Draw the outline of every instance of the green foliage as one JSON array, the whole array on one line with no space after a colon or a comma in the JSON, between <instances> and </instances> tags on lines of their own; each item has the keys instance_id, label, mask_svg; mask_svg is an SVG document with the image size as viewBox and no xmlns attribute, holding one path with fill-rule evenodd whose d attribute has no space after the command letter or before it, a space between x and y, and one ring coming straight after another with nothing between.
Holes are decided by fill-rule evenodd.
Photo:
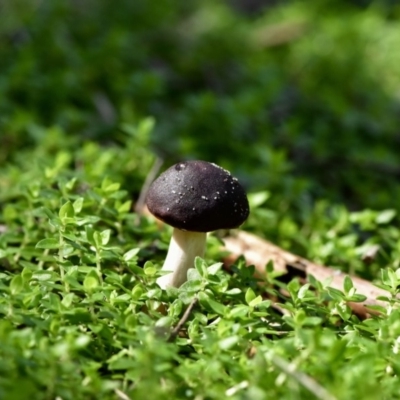
<instances>
[{"instance_id":1,"label":"green foliage","mask_svg":"<svg viewBox=\"0 0 400 400\"><path fill-rule=\"evenodd\" d=\"M312 278L303 286L296 278L286 285L271 276L263 286L253 276L254 269L245 266L240 258L230 274L223 270L217 240L209 237L210 255L206 260L198 258L181 288L163 291L155 284L170 235L169 228L160 230L154 220L132 213L128 182L142 181L155 156L143 147L129 145L133 137L126 132L123 145L102 148L89 142L74 152L68 145L68 137L60 132L50 149L45 143L18 156L15 163L2 168L0 257L0 398L70 399L161 398L191 399L338 398L396 398L398 391L397 375L400 367L397 358L400 330L396 296L399 291L398 241L393 240L396 230L391 224L395 211L349 213L344 207L330 208L322 202L308 218L302 233L294 221L287 219L276 225L277 236L288 243L299 242L310 247L310 253L322 259L347 260L358 266L363 246L378 243L386 248L383 257L390 267L382 270L380 285L391 293L381 314L363 322L352 314L347 302L364 300L355 290L351 278L346 278L342 291L331 289L328 282L319 282ZM250 195L253 212L247 228L262 231L265 217L277 213L272 210L266 213L269 196L264 192ZM371 263L377 271L384 266L380 256ZM180 320L193 302L193 308L185 320ZM127 168L130 159L138 160L136 166ZM325 248L331 240L334 244L329 253ZM172 333L181 322L180 332ZM53 150L63 144L63 150Z\"/></svg>"}]
</instances>

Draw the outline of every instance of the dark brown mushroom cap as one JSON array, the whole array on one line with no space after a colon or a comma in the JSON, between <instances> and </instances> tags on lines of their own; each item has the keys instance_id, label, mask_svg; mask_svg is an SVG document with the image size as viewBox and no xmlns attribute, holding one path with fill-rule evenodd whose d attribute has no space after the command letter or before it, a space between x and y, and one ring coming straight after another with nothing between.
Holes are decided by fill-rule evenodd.
<instances>
[{"instance_id":1,"label":"dark brown mushroom cap","mask_svg":"<svg viewBox=\"0 0 400 400\"><path fill-rule=\"evenodd\" d=\"M219 229L228 229L238 227L247 219L249 212L249 205L245 191L235 178L226 170L212 163L201 161L185 161L172 166L157 178L150 187L146 199L146 204L151 213L171 226L184 230L199 232L207 232Z\"/></svg>"}]
</instances>

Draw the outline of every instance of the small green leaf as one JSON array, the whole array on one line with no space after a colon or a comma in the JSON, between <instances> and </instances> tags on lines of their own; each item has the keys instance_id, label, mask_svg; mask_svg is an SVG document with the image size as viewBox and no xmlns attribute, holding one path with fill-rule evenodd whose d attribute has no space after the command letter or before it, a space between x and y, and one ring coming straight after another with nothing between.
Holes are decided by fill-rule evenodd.
<instances>
[{"instance_id":1,"label":"small green leaf","mask_svg":"<svg viewBox=\"0 0 400 400\"><path fill-rule=\"evenodd\" d=\"M64 307L69 308L71 305L73 301L75 295L73 294L75 293L69 293L65 295L61 302Z\"/></svg>"},{"instance_id":2,"label":"small green leaf","mask_svg":"<svg viewBox=\"0 0 400 400\"><path fill-rule=\"evenodd\" d=\"M74 247L72 245L65 243L64 243L60 249L60 255L63 257L67 257L71 255L74 251Z\"/></svg>"},{"instance_id":3,"label":"small green leaf","mask_svg":"<svg viewBox=\"0 0 400 400\"><path fill-rule=\"evenodd\" d=\"M308 275L308 279L309 281L311 286L316 289L320 291L324 290L323 289L323 287L320 281L319 281L311 274Z\"/></svg>"},{"instance_id":4,"label":"small green leaf","mask_svg":"<svg viewBox=\"0 0 400 400\"><path fill-rule=\"evenodd\" d=\"M51 309L59 311L60 309L60 299L58 295L50 292L50 293L43 297L43 300L47 298L49 301L49 305Z\"/></svg>"},{"instance_id":5,"label":"small green leaf","mask_svg":"<svg viewBox=\"0 0 400 400\"><path fill-rule=\"evenodd\" d=\"M298 309L294 317L294 322L295 320L296 325L302 326L306 318L306 315L304 310L302 309Z\"/></svg>"},{"instance_id":6,"label":"small green leaf","mask_svg":"<svg viewBox=\"0 0 400 400\"><path fill-rule=\"evenodd\" d=\"M300 288L300 285L298 279L294 279L287 284L287 288L290 294L293 298L297 298L297 294Z\"/></svg>"},{"instance_id":7,"label":"small green leaf","mask_svg":"<svg viewBox=\"0 0 400 400\"><path fill-rule=\"evenodd\" d=\"M206 293L202 292L200 292L198 296L199 296L199 301L201 305L205 308L210 311L212 311L220 315L224 315L227 309L226 308L223 304L217 302L209 297Z\"/></svg>"},{"instance_id":8,"label":"small green leaf","mask_svg":"<svg viewBox=\"0 0 400 400\"><path fill-rule=\"evenodd\" d=\"M269 274L273 273L274 271L274 265L272 260L269 260L266 266L265 267L266 273Z\"/></svg>"},{"instance_id":9,"label":"small green leaf","mask_svg":"<svg viewBox=\"0 0 400 400\"><path fill-rule=\"evenodd\" d=\"M61 226L62 225L60 219L58 217L54 217L56 218L49 219L49 223L50 225L58 230Z\"/></svg>"},{"instance_id":10,"label":"small green leaf","mask_svg":"<svg viewBox=\"0 0 400 400\"><path fill-rule=\"evenodd\" d=\"M190 279L180 286L180 289L185 291L188 292L194 293L197 292L203 288L203 282L200 277L200 279ZM198 272L194 270L196 273Z\"/></svg>"},{"instance_id":11,"label":"small green leaf","mask_svg":"<svg viewBox=\"0 0 400 400\"><path fill-rule=\"evenodd\" d=\"M100 249L102 246L102 237L100 232L96 231L95 230L93 234L93 238L94 240L96 249Z\"/></svg>"},{"instance_id":12,"label":"small green leaf","mask_svg":"<svg viewBox=\"0 0 400 400\"><path fill-rule=\"evenodd\" d=\"M225 292L225 294L230 295L236 295L241 293L242 292L241 289L237 288L233 288L228 290Z\"/></svg>"},{"instance_id":13,"label":"small green leaf","mask_svg":"<svg viewBox=\"0 0 400 400\"><path fill-rule=\"evenodd\" d=\"M387 272L390 283L390 286L394 289L398 287L399 281L396 274L393 270L389 268L388 270L387 268Z\"/></svg>"},{"instance_id":14,"label":"small green leaf","mask_svg":"<svg viewBox=\"0 0 400 400\"><path fill-rule=\"evenodd\" d=\"M91 245L96 246L96 243L94 237L94 230L92 226L86 225L85 228L86 236L87 240Z\"/></svg>"},{"instance_id":15,"label":"small green leaf","mask_svg":"<svg viewBox=\"0 0 400 400\"><path fill-rule=\"evenodd\" d=\"M396 210L392 209L386 209L388 210L384 210L377 215L375 221L378 224L386 224L390 222L396 215L397 214Z\"/></svg>"},{"instance_id":16,"label":"small green leaf","mask_svg":"<svg viewBox=\"0 0 400 400\"><path fill-rule=\"evenodd\" d=\"M107 192L109 193L117 191L120 187L120 183L115 183L111 181L110 180L107 176L106 178L104 178L101 185L101 189L105 192Z\"/></svg>"},{"instance_id":17,"label":"small green leaf","mask_svg":"<svg viewBox=\"0 0 400 400\"><path fill-rule=\"evenodd\" d=\"M75 214L77 214L82 210L83 206L83 201L84 201L83 197L80 197L74 201L73 206L73 207Z\"/></svg>"},{"instance_id":18,"label":"small green leaf","mask_svg":"<svg viewBox=\"0 0 400 400\"><path fill-rule=\"evenodd\" d=\"M253 290L251 289L253 288L248 288L245 295L245 299L247 304L251 304L249 303L254 299L255 299L256 296Z\"/></svg>"},{"instance_id":19,"label":"small green leaf","mask_svg":"<svg viewBox=\"0 0 400 400\"><path fill-rule=\"evenodd\" d=\"M90 292L97 288L99 285L99 280L96 271L93 270L86 276L84 280L83 285L86 291Z\"/></svg>"},{"instance_id":20,"label":"small green leaf","mask_svg":"<svg viewBox=\"0 0 400 400\"><path fill-rule=\"evenodd\" d=\"M140 248L134 248L126 252L123 256L123 260L127 262L128 261L132 260L138 253L140 250Z\"/></svg>"},{"instance_id":21,"label":"small green leaf","mask_svg":"<svg viewBox=\"0 0 400 400\"><path fill-rule=\"evenodd\" d=\"M101 184L101 189L105 191L106 188L111 184L112 184L112 183L108 177L106 175L103 180Z\"/></svg>"},{"instance_id":22,"label":"small green leaf","mask_svg":"<svg viewBox=\"0 0 400 400\"><path fill-rule=\"evenodd\" d=\"M78 226L82 226L88 224L94 224L96 223L101 219L97 216L89 215L82 218L76 219L75 222Z\"/></svg>"},{"instance_id":23,"label":"small green leaf","mask_svg":"<svg viewBox=\"0 0 400 400\"><path fill-rule=\"evenodd\" d=\"M303 299L305 297L310 286L310 284L308 283L304 285L299 289L298 294L299 295L297 295L299 299Z\"/></svg>"},{"instance_id":24,"label":"small green leaf","mask_svg":"<svg viewBox=\"0 0 400 400\"><path fill-rule=\"evenodd\" d=\"M238 343L240 339L239 336L235 335L223 339L219 341L218 345L221 350L228 350L234 346Z\"/></svg>"},{"instance_id":25,"label":"small green leaf","mask_svg":"<svg viewBox=\"0 0 400 400\"><path fill-rule=\"evenodd\" d=\"M130 369L134 370L137 366L137 362L131 358L129 357L124 357L111 361L109 361L109 366L107 367L111 369L109 370L125 370Z\"/></svg>"},{"instance_id":26,"label":"small green leaf","mask_svg":"<svg viewBox=\"0 0 400 400\"><path fill-rule=\"evenodd\" d=\"M241 319L247 317L248 312L249 314L250 309L249 307L244 305L245 304L240 304L238 305L233 307L230 311L230 316L233 318L237 318Z\"/></svg>"},{"instance_id":27,"label":"small green leaf","mask_svg":"<svg viewBox=\"0 0 400 400\"><path fill-rule=\"evenodd\" d=\"M196 269L192 268L190 268L187 272L187 277L188 281L193 281L191 280L197 281L201 281L202 279L201 275L200 274Z\"/></svg>"},{"instance_id":28,"label":"small green leaf","mask_svg":"<svg viewBox=\"0 0 400 400\"><path fill-rule=\"evenodd\" d=\"M144 269L144 271L145 275L150 276L154 276L157 272L157 268L155 267L148 267Z\"/></svg>"},{"instance_id":29,"label":"small green leaf","mask_svg":"<svg viewBox=\"0 0 400 400\"><path fill-rule=\"evenodd\" d=\"M261 295L260 295L256 297L248 303L250 307L254 307L262 302L263 300Z\"/></svg>"},{"instance_id":30,"label":"small green leaf","mask_svg":"<svg viewBox=\"0 0 400 400\"><path fill-rule=\"evenodd\" d=\"M157 272L158 270L151 261L147 261L144 265L143 269L145 274L145 275L150 276L154 276Z\"/></svg>"},{"instance_id":31,"label":"small green leaf","mask_svg":"<svg viewBox=\"0 0 400 400\"><path fill-rule=\"evenodd\" d=\"M43 281L48 281L54 279L53 274L47 271L37 271L32 275L32 279L34 280Z\"/></svg>"},{"instance_id":32,"label":"small green leaf","mask_svg":"<svg viewBox=\"0 0 400 400\"><path fill-rule=\"evenodd\" d=\"M206 278L208 275L207 265L205 261L201 258L196 256L194 264L196 269L199 273L202 278Z\"/></svg>"},{"instance_id":33,"label":"small green leaf","mask_svg":"<svg viewBox=\"0 0 400 400\"><path fill-rule=\"evenodd\" d=\"M34 182L29 185L28 190L32 197L37 198L39 196L40 190L40 183L38 182Z\"/></svg>"},{"instance_id":34,"label":"small green leaf","mask_svg":"<svg viewBox=\"0 0 400 400\"><path fill-rule=\"evenodd\" d=\"M128 331L132 331L135 329L136 329L138 321L137 320L137 316L133 315L135 314L129 314L125 320L125 325Z\"/></svg>"},{"instance_id":35,"label":"small green leaf","mask_svg":"<svg viewBox=\"0 0 400 400\"><path fill-rule=\"evenodd\" d=\"M18 275L14 276L10 283L10 290L12 294L16 294L20 292L23 288L24 283L21 275Z\"/></svg>"},{"instance_id":36,"label":"small green leaf","mask_svg":"<svg viewBox=\"0 0 400 400\"><path fill-rule=\"evenodd\" d=\"M220 270L221 270L223 263L219 262L212 265L207 268L209 276L210 275L214 275Z\"/></svg>"},{"instance_id":37,"label":"small green leaf","mask_svg":"<svg viewBox=\"0 0 400 400\"><path fill-rule=\"evenodd\" d=\"M50 219L52 219L56 217L56 215L49 209L45 207L42 207L40 210Z\"/></svg>"},{"instance_id":38,"label":"small green leaf","mask_svg":"<svg viewBox=\"0 0 400 400\"><path fill-rule=\"evenodd\" d=\"M344 298L344 296L342 292L336 289L331 287L327 287L327 290L329 294L334 300L339 301L343 300Z\"/></svg>"},{"instance_id":39,"label":"small green leaf","mask_svg":"<svg viewBox=\"0 0 400 400\"><path fill-rule=\"evenodd\" d=\"M76 348L83 348L87 346L90 342L91 340L89 336L88 335L84 335L80 334L75 340L75 344L74 342Z\"/></svg>"},{"instance_id":40,"label":"small green leaf","mask_svg":"<svg viewBox=\"0 0 400 400\"><path fill-rule=\"evenodd\" d=\"M176 299L171 305L168 310L168 314L172 317L178 317L181 315L183 307L183 303L180 299Z\"/></svg>"},{"instance_id":41,"label":"small green leaf","mask_svg":"<svg viewBox=\"0 0 400 400\"><path fill-rule=\"evenodd\" d=\"M77 180L77 178L75 177L71 179L65 184L65 188L70 191L73 189Z\"/></svg>"},{"instance_id":42,"label":"small green leaf","mask_svg":"<svg viewBox=\"0 0 400 400\"><path fill-rule=\"evenodd\" d=\"M59 219L60 217L61 221L65 221L67 217L68 218L72 218L75 216L75 212L72 203L69 201L68 201L61 207L59 213Z\"/></svg>"},{"instance_id":43,"label":"small green leaf","mask_svg":"<svg viewBox=\"0 0 400 400\"><path fill-rule=\"evenodd\" d=\"M139 299L143 294L145 291L140 285L136 285L132 290L131 295L133 300L139 300Z\"/></svg>"},{"instance_id":44,"label":"small green leaf","mask_svg":"<svg viewBox=\"0 0 400 400\"><path fill-rule=\"evenodd\" d=\"M267 191L260 191L262 192L252 193L248 195L249 204L251 209L255 209L262 205L262 204L266 202L270 196L270 193Z\"/></svg>"},{"instance_id":45,"label":"small green leaf","mask_svg":"<svg viewBox=\"0 0 400 400\"><path fill-rule=\"evenodd\" d=\"M346 300L353 302L364 302L367 298L367 296L360 294L353 294Z\"/></svg>"},{"instance_id":46,"label":"small green leaf","mask_svg":"<svg viewBox=\"0 0 400 400\"><path fill-rule=\"evenodd\" d=\"M344 289L344 293L347 295L353 287L353 283L351 279L347 274L344 279L344 285L343 283Z\"/></svg>"},{"instance_id":47,"label":"small green leaf","mask_svg":"<svg viewBox=\"0 0 400 400\"><path fill-rule=\"evenodd\" d=\"M170 316L165 316L158 319L155 324L156 327L171 327L173 322L173 318Z\"/></svg>"},{"instance_id":48,"label":"small green leaf","mask_svg":"<svg viewBox=\"0 0 400 400\"><path fill-rule=\"evenodd\" d=\"M349 306L344 302L338 302L335 307L332 311L336 311L340 316L342 319L346 321L347 320L351 317L352 313L352 312Z\"/></svg>"},{"instance_id":49,"label":"small green leaf","mask_svg":"<svg viewBox=\"0 0 400 400\"><path fill-rule=\"evenodd\" d=\"M131 208L132 202L133 201L129 200L127 201L126 201L122 204L117 207L117 210L119 214L125 213L129 212Z\"/></svg>"},{"instance_id":50,"label":"small green leaf","mask_svg":"<svg viewBox=\"0 0 400 400\"><path fill-rule=\"evenodd\" d=\"M308 326L316 326L321 325L322 321L323 322L322 318L318 317L306 317L303 323L303 325Z\"/></svg>"},{"instance_id":51,"label":"small green leaf","mask_svg":"<svg viewBox=\"0 0 400 400\"><path fill-rule=\"evenodd\" d=\"M71 160L71 154L66 151L59 151L56 155L55 161L54 165L55 169L59 170L60 169L66 166Z\"/></svg>"},{"instance_id":52,"label":"small green leaf","mask_svg":"<svg viewBox=\"0 0 400 400\"><path fill-rule=\"evenodd\" d=\"M101 232L101 244L104 246L106 246L108 243L110 239L111 231L110 229L107 229Z\"/></svg>"},{"instance_id":53,"label":"small green leaf","mask_svg":"<svg viewBox=\"0 0 400 400\"><path fill-rule=\"evenodd\" d=\"M59 242L57 239L51 238L45 238L47 239L43 239L38 242L35 247L37 248L46 249L55 249L59 248Z\"/></svg>"},{"instance_id":54,"label":"small green leaf","mask_svg":"<svg viewBox=\"0 0 400 400\"><path fill-rule=\"evenodd\" d=\"M261 302L257 302L257 309L265 309L263 310L270 308L272 302L269 300L262 300ZM258 299L259 295L254 301Z\"/></svg>"},{"instance_id":55,"label":"small green leaf","mask_svg":"<svg viewBox=\"0 0 400 400\"><path fill-rule=\"evenodd\" d=\"M107 186L104 190L109 193L111 192L115 192L115 191L119 190L120 186L120 183L111 183L111 184Z\"/></svg>"},{"instance_id":56,"label":"small green leaf","mask_svg":"<svg viewBox=\"0 0 400 400\"><path fill-rule=\"evenodd\" d=\"M140 121L138 125L136 134L139 136L142 141L144 141L144 138L148 138L148 136L153 129L155 125L155 121L153 117L146 117Z\"/></svg>"},{"instance_id":57,"label":"small green leaf","mask_svg":"<svg viewBox=\"0 0 400 400\"><path fill-rule=\"evenodd\" d=\"M33 273L31 269L25 267L22 271L21 274L22 277L24 281L30 281L32 277Z\"/></svg>"}]
</instances>

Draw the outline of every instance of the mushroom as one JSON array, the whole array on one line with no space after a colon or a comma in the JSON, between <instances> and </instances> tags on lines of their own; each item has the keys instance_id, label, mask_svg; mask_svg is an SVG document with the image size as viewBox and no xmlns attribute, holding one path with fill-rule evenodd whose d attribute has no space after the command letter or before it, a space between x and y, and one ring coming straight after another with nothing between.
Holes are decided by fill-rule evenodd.
<instances>
[{"instance_id":1,"label":"mushroom","mask_svg":"<svg viewBox=\"0 0 400 400\"><path fill-rule=\"evenodd\" d=\"M149 210L152 214L174 228L167 255L162 270L166 274L157 279L158 285L164 289L170 287L178 287L187 280L187 270L193 266L195 257L204 255L207 232L222 229L229 229L238 227L247 219L249 212L249 206L246 194L239 182L226 170L212 163L204 161L184 161L169 168L154 181L150 187L146 197L146 203Z\"/></svg>"}]
</instances>

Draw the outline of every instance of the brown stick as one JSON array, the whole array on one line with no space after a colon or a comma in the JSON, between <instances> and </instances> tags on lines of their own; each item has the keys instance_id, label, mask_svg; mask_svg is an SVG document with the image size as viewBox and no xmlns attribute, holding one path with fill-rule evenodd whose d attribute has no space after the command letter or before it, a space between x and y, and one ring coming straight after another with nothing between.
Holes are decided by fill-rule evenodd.
<instances>
[{"instance_id":1,"label":"brown stick","mask_svg":"<svg viewBox=\"0 0 400 400\"><path fill-rule=\"evenodd\" d=\"M188 306L183 315L176 326L172 331L167 341L172 343L179 334L184 325L187 321L193 309L197 303L198 299L197 297L194 297Z\"/></svg>"},{"instance_id":2,"label":"brown stick","mask_svg":"<svg viewBox=\"0 0 400 400\"><path fill-rule=\"evenodd\" d=\"M285 273L294 272L305 277L312 274L317 280L322 281L326 279L331 279L330 287L343 291L343 285L346 274L340 271L321 265L317 264L288 252L269 242L255 235L242 231L238 231L235 235L224 238L225 250L230 253L225 260L226 265L231 265L240 255L244 255L248 265L253 265L256 267L257 275L261 277L265 276L265 267L269 261L273 261L274 269ZM364 318L374 312L365 308L367 306L379 305L383 307L386 303L377 299L378 296L391 297L390 293L373 285L372 283L357 277L351 276L357 294L362 294L367 298L364 302L358 303L348 303L355 313Z\"/></svg>"}]
</instances>

